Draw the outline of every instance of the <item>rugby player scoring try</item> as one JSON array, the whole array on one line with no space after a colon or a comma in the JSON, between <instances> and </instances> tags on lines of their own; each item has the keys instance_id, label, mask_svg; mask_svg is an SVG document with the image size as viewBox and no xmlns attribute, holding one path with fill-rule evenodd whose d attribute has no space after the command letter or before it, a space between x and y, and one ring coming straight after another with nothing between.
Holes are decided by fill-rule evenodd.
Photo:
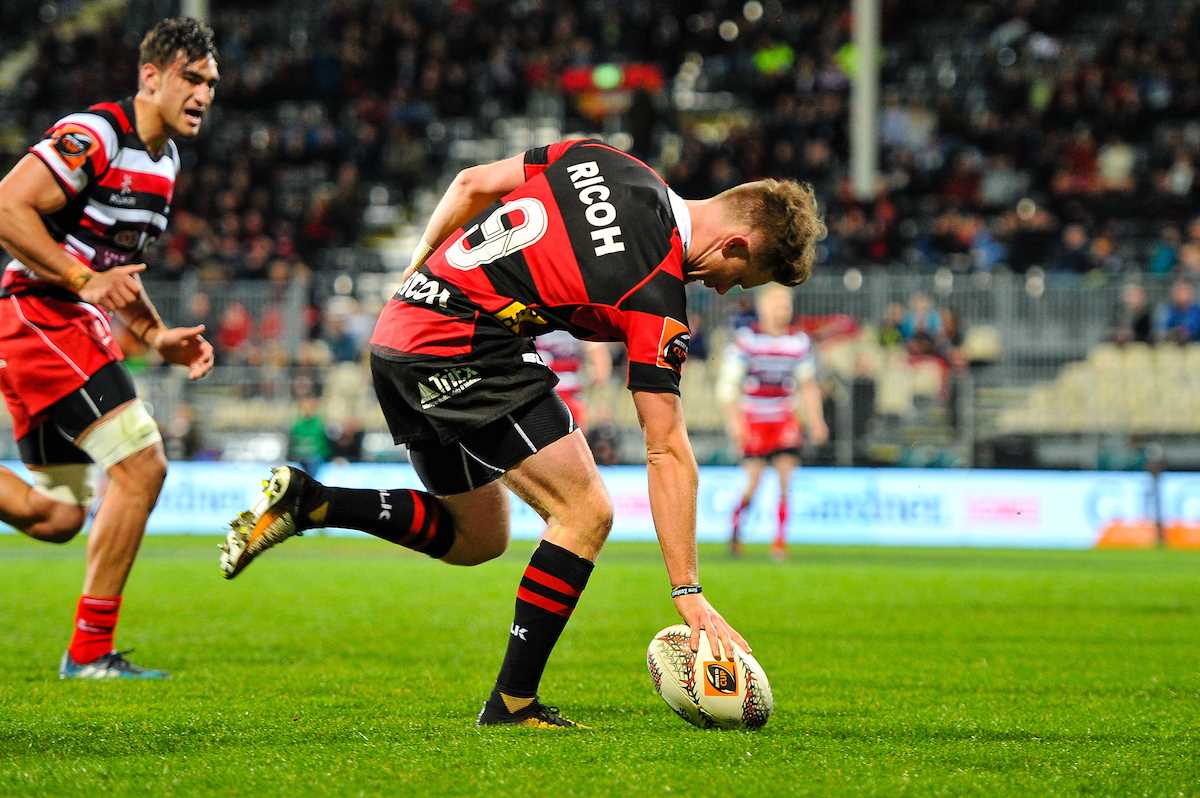
<instances>
[{"instance_id":1,"label":"rugby player scoring try","mask_svg":"<svg viewBox=\"0 0 1200 798\"><path fill-rule=\"evenodd\" d=\"M382 312L371 342L374 386L396 442L407 445L412 465L429 492L402 489L360 490L326 487L294 467L275 468L258 503L233 521L220 560L225 577L235 577L256 555L302 530L318 526L358 529L453 564L474 566L503 553L510 537L504 484L539 513L549 525L520 581L505 659L477 723L559 728L577 725L538 700L537 689L549 656L582 594L612 523L612 506L586 442L553 389L557 378L538 356L532 337L562 329L583 340L624 342L628 351L628 382L645 437L650 504L677 610L693 631L692 648L705 629L717 654L746 643L707 600L700 587L695 539L697 467L686 431L678 386L689 343L684 285L693 279L721 293L773 281L797 286L811 273L816 241L825 233L809 186L771 179L742 185L703 201L682 200L644 163L597 140L564 141L461 172L437 205L401 288Z\"/></svg>"}]
</instances>

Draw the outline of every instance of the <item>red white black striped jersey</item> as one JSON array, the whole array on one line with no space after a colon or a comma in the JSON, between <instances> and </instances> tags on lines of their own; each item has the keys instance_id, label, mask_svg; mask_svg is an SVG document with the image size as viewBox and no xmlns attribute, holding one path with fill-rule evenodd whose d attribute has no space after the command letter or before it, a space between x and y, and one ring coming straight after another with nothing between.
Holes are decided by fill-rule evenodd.
<instances>
[{"instance_id":1,"label":"red white black striped jersey","mask_svg":"<svg viewBox=\"0 0 1200 798\"><path fill-rule=\"evenodd\" d=\"M375 354L392 359L460 357L487 349L489 343L513 334L532 336L561 329L580 339L624 342L628 350L630 389L676 392L689 343L683 265L692 225L685 205L648 165L596 140L572 140L534 149L525 154L525 182L450 236L394 296L381 315L371 342Z\"/></svg>"},{"instance_id":2,"label":"red white black striped jersey","mask_svg":"<svg viewBox=\"0 0 1200 798\"><path fill-rule=\"evenodd\" d=\"M723 402L737 401L740 409L751 420L759 422L782 421L791 418L795 411L795 395L801 381L815 378L816 367L810 336L798 330L782 335L769 335L752 326L739 328L726 351L720 378L719 393Z\"/></svg>"},{"instance_id":3,"label":"red white black striped jersey","mask_svg":"<svg viewBox=\"0 0 1200 798\"><path fill-rule=\"evenodd\" d=\"M98 272L137 261L145 248L165 231L180 159L174 143L169 141L158 159L151 156L135 131L133 101L129 98L118 103L102 103L59 119L29 151L47 166L67 197L67 204L58 212L42 217L51 236L73 257ZM5 270L2 286L5 291L14 292L44 283L30 270L14 259Z\"/></svg>"},{"instance_id":4,"label":"red white black striped jersey","mask_svg":"<svg viewBox=\"0 0 1200 798\"><path fill-rule=\"evenodd\" d=\"M584 387L581 377L581 372L583 368L584 352L582 343L564 330L556 330L540 336L536 340L537 352L544 362L556 375L559 379L556 389L560 394L578 395Z\"/></svg>"}]
</instances>

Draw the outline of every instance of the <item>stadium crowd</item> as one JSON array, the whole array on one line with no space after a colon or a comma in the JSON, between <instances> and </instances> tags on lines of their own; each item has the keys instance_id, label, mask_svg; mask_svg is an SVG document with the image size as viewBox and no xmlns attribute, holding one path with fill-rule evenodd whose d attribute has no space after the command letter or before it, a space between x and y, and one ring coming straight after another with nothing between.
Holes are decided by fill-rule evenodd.
<instances>
[{"instance_id":1,"label":"stadium crowd","mask_svg":"<svg viewBox=\"0 0 1200 798\"><path fill-rule=\"evenodd\" d=\"M224 69L211 123L199 141L186 148L170 229L157 251L151 278L191 281L183 321L209 323L222 364L257 366L262 378L246 391L270 392L278 372L310 375L289 381L293 397L319 394L323 365L360 359L376 305L328 291L333 249L364 243L398 218L374 212L387 206L407 213L417 192L446 182L454 120L486 139L497 121L559 108L562 130L621 130L684 196L704 196L760 175L799 177L815 184L830 222L822 256L826 269L869 264L890 268L1031 269L1094 275L1154 274L1200 279L1200 122L1200 70L1190 44L1200 39L1200 6L1173 0L1146 4L1107 0L1080 10L1062 0L941 3L930 0L883 0L882 174L875 199L855 200L847 182L850 78L857 66L847 2L835 1L728 0L589 3L347 0L304 6L273 1L233 6L214 0L211 7ZM31 68L5 98L0 160L10 163L53 118L98 98L128 95L136 42L155 3L133 0L129 12L68 38L59 24L39 27ZM607 63L650 64L665 80L640 90L617 120L608 119L561 83L567 70ZM1114 322L1114 338L1196 340L1200 332L1184 283L1147 334L1133 295ZM288 294L298 283L310 286L301 335L290 335ZM235 278L262 284L261 303L239 302L222 287ZM928 336L936 351L951 351L937 334Z\"/></svg>"}]
</instances>

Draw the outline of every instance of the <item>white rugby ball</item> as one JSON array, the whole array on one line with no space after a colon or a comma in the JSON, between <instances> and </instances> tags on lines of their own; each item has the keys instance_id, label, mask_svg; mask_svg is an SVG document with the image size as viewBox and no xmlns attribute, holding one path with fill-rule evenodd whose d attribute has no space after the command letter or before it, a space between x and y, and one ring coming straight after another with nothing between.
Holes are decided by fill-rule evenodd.
<instances>
[{"instance_id":1,"label":"white rugby ball","mask_svg":"<svg viewBox=\"0 0 1200 798\"><path fill-rule=\"evenodd\" d=\"M691 629L683 623L664 628L651 640L647 653L647 664L655 689L672 710L686 721L701 728L755 729L765 725L773 710L773 696L767 676L755 658L736 645L732 661L719 661L713 656L705 630L701 631L698 649L694 654L689 647Z\"/></svg>"}]
</instances>

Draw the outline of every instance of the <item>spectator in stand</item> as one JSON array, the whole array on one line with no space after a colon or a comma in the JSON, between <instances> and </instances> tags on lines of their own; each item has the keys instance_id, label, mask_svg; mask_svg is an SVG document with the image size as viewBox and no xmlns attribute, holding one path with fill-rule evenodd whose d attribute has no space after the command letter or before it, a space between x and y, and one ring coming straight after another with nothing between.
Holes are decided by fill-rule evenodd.
<instances>
[{"instance_id":1,"label":"spectator in stand","mask_svg":"<svg viewBox=\"0 0 1200 798\"><path fill-rule=\"evenodd\" d=\"M307 395L298 402L298 416L289 430L288 458L301 464L305 470L314 473L318 466L328 461L332 452L332 448L320 410L318 398Z\"/></svg>"},{"instance_id":2,"label":"spectator in stand","mask_svg":"<svg viewBox=\"0 0 1200 798\"><path fill-rule=\"evenodd\" d=\"M1172 284L1169 301L1163 311L1159 332L1160 340L1181 344L1191 343L1200 341L1200 306L1196 303L1194 286L1188 280L1178 279Z\"/></svg>"},{"instance_id":3,"label":"spectator in stand","mask_svg":"<svg viewBox=\"0 0 1200 798\"><path fill-rule=\"evenodd\" d=\"M1119 344L1134 343L1154 343L1154 328L1152 311L1145 288L1138 282L1128 282L1123 286L1114 319L1112 338L1114 342Z\"/></svg>"},{"instance_id":4,"label":"spectator in stand","mask_svg":"<svg viewBox=\"0 0 1200 798\"><path fill-rule=\"evenodd\" d=\"M1060 244L1050 267L1056 270L1082 274L1092 271L1096 266L1089 248L1089 241L1086 229L1082 224L1074 223L1069 225L1063 230Z\"/></svg>"},{"instance_id":5,"label":"spectator in stand","mask_svg":"<svg viewBox=\"0 0 1200 798\"><path fill-rule=\"evenodd\" d=\"M361 420L354 416L346 416L335 426L330 442L331 448L330 453L331 459L343 462L358 462L363 459L365 434L363 429Z\"/></svg>"},{"instance_id":6,"label":"spectator in stand","mask_svg":"<svg viewBox=\"0 0 1200 798\"><path fill-rule=\"evenodd\" d=\"M878 342L882 347L904 346L905 338L902 328L904 317L904 308L899 302L892 302L887 305L884 318L882 319L878 333Z\"/></svg>"},{"instance_id":7,"label":"spectator in stand","mask_svg":"<svg viewBox=\"0 0 1200 798\"><path fill-rule=\"evenodd\" d=\"M329 347L334 363L356 362L359 358L361 353L360 341L349 331L346 316L341 313L331 313L326 315L326 323L323 337Z\"/></svg>"},{"instance_id":8,"label":"spectator in stand","mask_svg":"<svg viewBox=\"0 0 1200 798\"><path fill-rule=\"evenodd\" d=\"M1178 269L1182 276L1192 279L1200 278L1200 242L1190 242L1180 247L1179 254L1179 262Z\"/></svg>"},{"instance_id":9,"label":"spectator in stand","mask_svg":"<svg viewBox=\"0 0 1200 798\"><path fill-rule=\"evenodd\" d=\"M900 322L900 331L911 354L916 355L932 354L936 348L936 342L941 333L941 318L929 294L918 292L910 296L909 309Z\"/></svg>"},{"instance_id":10,"label":"spectator in stand","mask_svg":"<svg viewBox=\"0 0 1200 798\"><path fill-rule=\"evenodd\" d=\"M164 436L164 447L168 460L194 460L201 451L202 445L201 430L195 422L195 412L191 405L182 401L176 407L170 422L163 428Z\"/></svg>"},{"instance_id":11,"label":"spectator in stand","mask_svg":"<svg viewBox=\"0 0 1200 798\"><path fill-rule=\"evenodd\" d=\"M1149 272L1153 274L1167 274L1173 271L1179 260L1179 250L1181 242L1181 234L1179 228L1173 225L1166 225L1162 230L1151 251L1148 266Z\"/></svg>"}]
</instances>

